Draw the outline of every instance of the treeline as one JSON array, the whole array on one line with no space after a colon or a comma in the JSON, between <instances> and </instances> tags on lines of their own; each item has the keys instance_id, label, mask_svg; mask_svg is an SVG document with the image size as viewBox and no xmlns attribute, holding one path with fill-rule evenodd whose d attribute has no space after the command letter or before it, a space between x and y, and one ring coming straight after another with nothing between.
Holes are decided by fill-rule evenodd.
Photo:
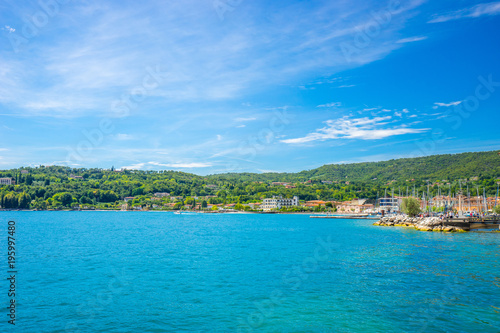
<instances>
[{"instance_id":1,"label":"treeline","mask_svg":"<svg viewBox=\"0 0 500 333\"><path fill-rule=\"evenodd\" d=\"M0 204L2 208L39 209L74 207L80 205L113 209L119 208L125 197L135 197L134 204L154 206L154 204L179 203L178 207L197 197L211 204L246 203L259 202L264 198L279 195L290 198L296 195L302 200L327 200L344 201L359 198L366 198L372 201L387 194L399 194L428 192L432 195L458 193L461 189L463 194L479 195L485 193L489 196L496 195L500 172L500 157L497 152L482 152L451 155L439 155L426 157L378 162L337 165L326 165L316 169L297 173L270 173L258 174L248 173L201 176L187 173L171 171L141 171L127 170L121 171L92 168L73 168L58 166L42 166L34 168L29 167L0 171L0 177L14 179L15 185L0 185ZM155 192L170 192L170 197L157 202L151 201ZM272 182L285 182L286 186Z\"/></svg>"}]
</instances>

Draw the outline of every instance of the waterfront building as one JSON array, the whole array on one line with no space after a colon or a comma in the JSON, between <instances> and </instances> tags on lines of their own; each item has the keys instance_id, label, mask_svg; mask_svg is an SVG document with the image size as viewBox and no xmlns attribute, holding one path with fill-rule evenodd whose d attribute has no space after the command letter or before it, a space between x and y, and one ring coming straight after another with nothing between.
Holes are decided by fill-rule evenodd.
<instances>
[{"instance_id":1,"label":"waterfront building","mask_svg":"<svg viewBox=\"0 0 500 333\"><path fill-rule=\"evenodd\" d=\"M284 207L288 207L297 206L299 205L299 197L295 196L291 199L284 198L281 196L273 196L273 198L268 198L264 199L261 208L265 211L278 210Z\"/></svg>"},{"instance_id":2,"label":"waterfront building","mask_svg":"<svg viewBox=\"0 0 500 333\"><path fill-rule=\"evenodd\" d=\"M386 212L396 212L400 211L400 206L402 202L402 198L396 197L384 197L386 198L382 198L378 199L378 204L379 210L383 210Z\"/></svg>"},{"instance_id":3,"label":"waterfront building","mask_svg":"<svg viewBox=\"0 0 500 333\"><path fill-rule=\"evenodd\" d=\"M354 200L342 202L338 202L334 204L336 208L337 212L348 213L361 213L365 211L368 211L372 212L374 208L374 204L366 204L367 199L356 199Z\"/></svg>"}]
</instances>

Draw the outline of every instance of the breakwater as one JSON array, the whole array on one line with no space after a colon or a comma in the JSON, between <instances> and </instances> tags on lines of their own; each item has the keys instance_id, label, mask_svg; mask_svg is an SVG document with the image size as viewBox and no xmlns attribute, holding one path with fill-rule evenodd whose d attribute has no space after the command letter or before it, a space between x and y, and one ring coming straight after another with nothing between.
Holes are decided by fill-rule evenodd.
<instances>
[{"instance_id":1,"label":"breakwater","mask_svg":"<svg viewBox=\"0 0 500 333\"><path fill-rule=\"evenodd\" d=\"M436 217L410 217L402 215L396 215L398 216L383 217L373 225L384 226L412 227L421 231L450 232L466 232L467 230L460 226L452 225L448 225L445 221L440 219Z\"/></svg>"}]
</instances>

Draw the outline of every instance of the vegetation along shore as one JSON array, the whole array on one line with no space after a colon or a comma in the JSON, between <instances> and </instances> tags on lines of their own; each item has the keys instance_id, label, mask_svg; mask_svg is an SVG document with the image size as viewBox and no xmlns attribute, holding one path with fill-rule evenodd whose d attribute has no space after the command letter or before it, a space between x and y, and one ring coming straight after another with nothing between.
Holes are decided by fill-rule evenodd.
<instances>
[{"instance_id":1,"label":"vegetation along shore","mask_svg":"<svg viewBox=\"0 0 500 333\"><path fill-rule=\"evenodd\" d=\"M451 208L451 201L463 206L468 198L471 209L485 212L494 210L497 205L498 187L500 180L500 157L497 151L398 159L379 162L327 165L315 169L294 173L232 173L203 176L175 171L150 171L86 168L72 168L61 166L48 166L26 167L0 171L0 205L2 209L25 209L48 210L74 209L83 210L193 210L200 211L228 209L242 211L263 211L265 200L275 197L274 206L267 204L268 210L284 212L335 212L348 214L368 212L374 213L381 204L381 198L398 198L412 196L418 198L423 211L439 212Z\"/></svg>"}]
</instances>

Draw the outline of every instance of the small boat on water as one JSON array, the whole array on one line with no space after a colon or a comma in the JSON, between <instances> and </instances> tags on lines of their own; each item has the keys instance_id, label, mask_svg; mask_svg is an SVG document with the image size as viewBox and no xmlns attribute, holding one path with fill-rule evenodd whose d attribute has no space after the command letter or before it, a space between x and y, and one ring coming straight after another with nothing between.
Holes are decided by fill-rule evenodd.
<instances>
[{"instance_id":1,"label":"small boat on water","mask_svg":"<svg viewBox=\"0 0 500 333\"><path fill-rule=\"evenodd\" d=\"M181 211L177 211L175 212L173 213L175 214L181 214Z\"/></svg>"}]
</instances>

